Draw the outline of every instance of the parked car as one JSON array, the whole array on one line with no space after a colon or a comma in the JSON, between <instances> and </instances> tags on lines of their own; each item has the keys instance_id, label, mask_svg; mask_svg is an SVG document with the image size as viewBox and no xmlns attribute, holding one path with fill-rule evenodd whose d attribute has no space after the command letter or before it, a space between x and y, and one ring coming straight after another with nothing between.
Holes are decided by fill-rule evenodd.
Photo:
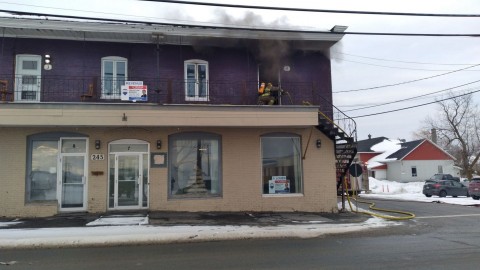
<instances>
[{"instance_id":1,"label":"parked car","mask_svg":"<svg viewBox=\"0 0 480 270\"><path fill-rule=\"evenodd\" d=\"M455 177L450 174L434 174L433 176L426 180L454 180L458 182L460 182L460 178L459 177Z\"/></svg>"},{"instance_id":2,"label":"parked car","mask_svg":"<svg viewBox=\"0 0 480 270\"><path fill-rule=\"evenodd\" d=\"M468 187L468 189L469 193L474 200L479 200L480 198L480 178L472 178Z\"/></svg>"},{"instance_id":3,"label":"parked car","mask_svg":"<svg viewBox=\"0 0 480 270\"><path fill-rule=\"evenodd\" d=\"M434 195L441 197L452 196L452 197L463 196L469 197L469 190L466 186L459 182L455 180L427 180L423 187L423 193L426 197L430 197Z\"/></svg>"}]
</instances>

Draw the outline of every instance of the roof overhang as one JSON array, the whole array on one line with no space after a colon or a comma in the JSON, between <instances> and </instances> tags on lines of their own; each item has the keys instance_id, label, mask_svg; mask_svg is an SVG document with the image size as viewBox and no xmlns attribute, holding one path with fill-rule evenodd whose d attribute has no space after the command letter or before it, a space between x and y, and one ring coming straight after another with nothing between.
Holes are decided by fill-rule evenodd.
<instances>
[{"instance_id":1,"label":"roof overhang","mask_svg":"<svg viewBox=\"0 0 480 270\"><path fill-rule=\"evenodd\" d=\"M3 37L26 38L59 39L86 41L124 42L131 43L148 43L194 45L201 43L205 45L224 45L225 41L230 41L229 46L236 45L231 41L246 40L254 41L269 40L274 40L292 42L295 48L307 50L316 50L328 48L337 42L345 35L341 32L289 30L242 28L206 26L182 26L158 24L134 23L115 23L92 21L76 21L31 19L8 17L0 17L0 26Z\"/></svg>"}]
</instances>

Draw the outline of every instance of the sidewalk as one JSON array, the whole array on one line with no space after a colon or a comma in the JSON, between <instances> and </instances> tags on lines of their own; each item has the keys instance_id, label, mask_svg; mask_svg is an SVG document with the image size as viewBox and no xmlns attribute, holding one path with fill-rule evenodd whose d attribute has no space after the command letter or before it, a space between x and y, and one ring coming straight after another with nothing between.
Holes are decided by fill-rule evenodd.
<instances>
[{"instance_id":1,"label":"sidewalk","mask_svg":"<svg viewBox=\"0 0 480 270\"><path fill-rule=\"evenodd\" d=\"M169 212L127 213L122 212L103 216L87 214L61 215L45 218L23 219L9 220L0 218L0 248L27 248L96 246L164 243L226 240L284 238L290 237L303 238L309 238L329 234L344 233L394 225L395 223L348 212L335 214L296 213L231 213L217 212L213 213Z\"/></svg>"}]
</instances>

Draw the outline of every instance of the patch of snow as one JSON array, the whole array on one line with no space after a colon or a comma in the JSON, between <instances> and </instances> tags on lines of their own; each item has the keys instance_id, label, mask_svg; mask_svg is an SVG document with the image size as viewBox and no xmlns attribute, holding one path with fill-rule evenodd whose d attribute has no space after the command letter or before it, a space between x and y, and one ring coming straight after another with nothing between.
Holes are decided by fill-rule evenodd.
<instances>
[{"instance_id":1,"label":"patch of snow","mask_svg":"<svg viewBox=\"0 0 480 270\"><path fill-rule=\"evenodd\" d=\"M108 216L104 217L101 217L98 219L94 221L87 223L86 226L115 226L136 225L148 225L149 223L149 217L147 216Z\"/></svg>"},{"instance_id":2,"label":"patch of snow","mask_svg":"<svg viewBox=\"0 0 480 270\"><path fill-rule=\"evenodd\" d=\"M7 222L0 222L0 227L7 227L22 223L21 221L11 221Z\"/></svg>"}]
</instances>

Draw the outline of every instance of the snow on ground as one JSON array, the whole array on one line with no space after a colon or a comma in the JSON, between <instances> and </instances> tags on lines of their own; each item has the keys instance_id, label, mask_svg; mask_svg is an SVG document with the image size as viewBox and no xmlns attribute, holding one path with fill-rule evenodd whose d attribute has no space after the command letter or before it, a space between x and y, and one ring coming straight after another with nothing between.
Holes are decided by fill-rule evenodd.
<instances>
[{"instance_id":1,"label":"snow on ground","mask_svg":"<svg viewBox=\"0 0 480 270\"><path fill-rule=\"evenodd\" d=\"M340 224L311 224L268 226L182 226L151 226L147 225L127 226L108 226L61 228L23 229L0 229L0 248L22 248L98 246L129 244L167 243L180 242L209 241L247 239L263 239L292 237L301 238L308 238L317 237L328 234L344 233L396 225L396 223L387 221L377 218L371 218L364 222Z\"/></svg>"},{"instance_id":2,"label":"snow on ground","mask_svg":"<svg viewBox=\"0 0 480 270\"><path fill-rule=\"evenodd\" d=\"M435 196L428 198L422 193L422 190L424 182L419 182L403 183L385 180L380 180L370 177L369 180L369 188L372 192L368 194L363 193L359 196L366 199L370 198L373 199L383 199L404 200L409 201L432 202L437 202L462 205L480 205L480 201L474 200L470 197L456 197L458 198L448 197L442 198Z\"/></svg>"},{"instance_id":3,"label":"snow on ground","mask_svg":"<svg viewBox=\"0 0 480 270\"><path fill-rule=\"evenodd\" d=\"M399 225L401 223L389 221L374 217L363 222L343 223L326 223L325 220L311 221L290 225L280 224L276 226L235 226L231 225L225 226L156 226L148 225L148 216L119 216L102 217L88 224L84 227L21 229L0 229L0 248L25 248L58 247L99 246L133 244L165 243L226 240L250 239L297 238L311 238L329 234L333 234L353 232L376 228ZM15 222L0 222L0 227L12 226Z\"/></svg>"},{"instance_id":4,"label":"snow on ground","mask_svg":"<svg viewBox=\"0 0 480 270\"><path fill-rule=\"evenodd\" d=\"M344 233L397 225L401 223L389 221L374 217L359 223L346 223L340 224L336 223L312 222L293 225L261 226L154 226L148 225L148 216L110 216L100 218L90 223L85 227L25 229L1 229L19 223L16 221L0 222L0 248L17 248L83 246L98 246L128 244L161 243L207 241L246 239L256 238L260 239L294 237L301 238L309 238L329 234ZM369 178L371 194L360 194L361 198L402 200L428 202L439 202L464 205L480 205L480 201L465 197L455 198L451 197L441 198L435 196L430 198L425 197L422 193L423 182L403 183ZM359 207L358 211L366 211Z\"/></svg>"}]
</instances>

